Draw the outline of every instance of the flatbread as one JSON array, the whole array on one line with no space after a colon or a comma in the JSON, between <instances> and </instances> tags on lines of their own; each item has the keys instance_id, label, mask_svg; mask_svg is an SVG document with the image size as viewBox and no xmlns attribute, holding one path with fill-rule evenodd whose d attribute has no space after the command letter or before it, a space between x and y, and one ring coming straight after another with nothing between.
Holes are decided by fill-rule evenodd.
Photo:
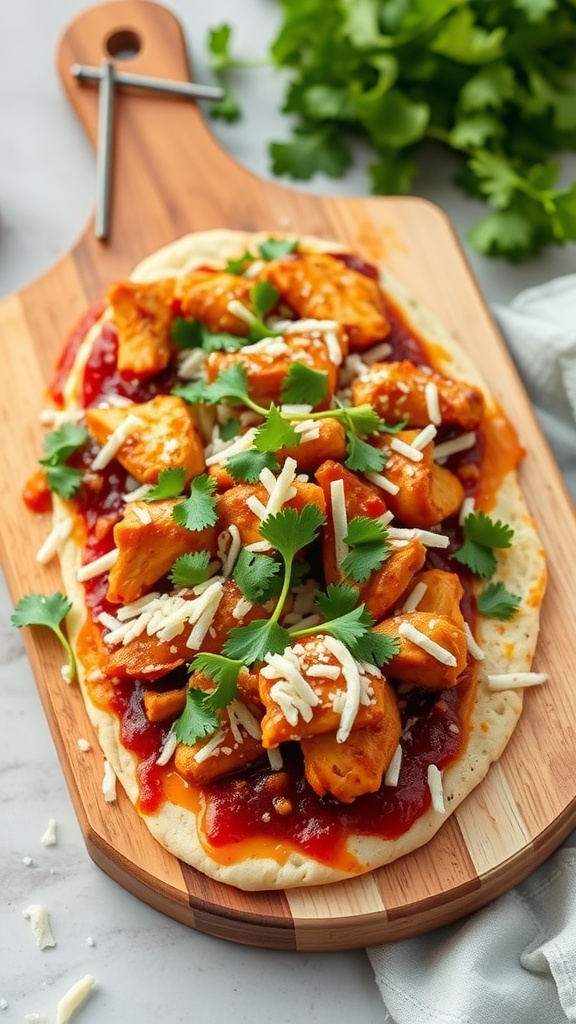
<instances>
[{"instance_id":1,"label":"flatbread","mask_svg":"<svg viewBox=\"0 0 576 1024\"><path fill-rule=\"evenodd\" d=\"M351 835L347 846L359 863L358 871L345 871L295 850L279 860L267 855L241 857L222 864L203 838L201 819L188 808L165 801L157 812L142 816L154 837L170 852L212 878L248 890L274 889L330 883L362 871L370 871L425 845L487 773L491 764L501 756L521 715L523 689L490 690L488 683L490 673L529 672L538 635L539 610L545 587L546 569L544 552L520 490L515 472L509 472L503 480L489 515L510 525L514 531L514 545L499 553L497 579L522 600L513 618L506 622L480 617L477 640L485 655L478 668L478 681L467 746L461 757L443 772L444 814L431 806L404 834L393 840ZM133 281L146 282L183 275L196 267L213 264L217 268L249 249L253 251L268 235L217 230L188 235L144 259L133 271ZM494 403L478 369L445 328L407 292L403 286L383 270L379 272L381 287L424 345L434 346L433 367L446 376L475 384L483 390L488 406ZM79 679L90 719L95 727L104 753L133 804L138 803L137 759L121 745L118 718L91 703L84 665L78 661ZM83 552L71 538L61 547L61 566L65 589L74 604L66 624L73 647L78 651L78 639L87 615L83 587L76 579ZM95 334L89 332L66 387L67 407L79 406L81 374ZM304 249L332 252L344 251L341 244L307 236L298 240ZM55 496L54 505L56 523L71 513L68 504Z\"/></svg>"}]
</instances>

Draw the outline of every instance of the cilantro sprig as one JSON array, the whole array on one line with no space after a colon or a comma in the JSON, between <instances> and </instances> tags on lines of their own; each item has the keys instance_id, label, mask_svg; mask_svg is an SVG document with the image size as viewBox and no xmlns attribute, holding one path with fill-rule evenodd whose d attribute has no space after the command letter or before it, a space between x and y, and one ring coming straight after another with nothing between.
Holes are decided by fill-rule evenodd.
<instances>
[{"instance_id":1,"label":"cilantro sprig","mask_svg":"<svg viewBox=\"0 0 576 1024\"><path fill-rule=\"evenodd\" d=\"M493 549L504 549L511 546L514 530L509 526L499 520L495 521L482 511L470 513L463 523L464 542L460 548L451 556L471 570L475 575L488 579L494 575L497 567L497 559Z\"/></svg>"},{"instance_id":2,"label":"cilantro sprig","mask_svg":"<svg viewBox=\"0 0 576 1024\"><path fill-rule=\"evenodd\" d=\"M70 499L76 494L81 484L83 476L82 470L67 465L68 458L88 440L88 433L85 427L66 422L57 431L47 433L44 438L43 457L39 459L40 464L44 467L49 489L64 499Z\"/></svg>"},{"instance_id":3,"label":"cilantro sprig","mask_svg":"<svg viewBox=\"0 0 576 1024\"><path fill-rule=\"evenodd\" d=\"M490 583L477 598L477 609L484 616L506 621L513 616L521 601L521 597L508 591L503 582L499 581Z\"/></svg>"},{"instance_id":4,"label":"cilantro sprig","mask_svg":"<svg viewBox=\"0 0 576 1024\"><path fill-rule=\"evenodd\" d=\"M175 523L183 526L192 531L201 531L217 523L216 498L212 495L216 487L216 481L204 473L194 478L191 485L189 498L176 504L172 511L172 517Z\"/></svg>"},{"instance_id":5,"label":"cilantro sprig","mask_svg":"<svg viewBox=\"0 0 576 1024\"><path fill-rule=\"evenodd\" d=\"M159 474L157 484L151 487L149 491L143 496L142 500L146 502L175 498L180 496L184 488L185 480L185 469L181 467L172 467L161 470Z\"/></svg>"},{"instance_id":6,"label":"cilantro sprig","mask_svg":"<svg viewBox=\"0 0 576 1024\"><path fill-rule=\"evenodd\" d=\"M56 636L64 648L67 659L67 677L71 681L76 677L76 667L73 652L70 644L62 629L62 623L72 608L72 602L61 593L57 592L49 595L34 593L23 596L17 604L11 617L12 624L18 628L26 626L42 626L51 630Z\"/></svg>"},{"instance_id":7,"label":"cilantro sprig","mask_svg":"<svg viewBox=\"0 0 576 1024\"><path fill-rule=\"evenodd\" d=\"M215 689L208 691L191 687L187 690L186 703L183 711L173 724L172 728L179 742L192 745L199 739L209 736L218 729L220 722L217 711L226 706L236 697L238 676L244 663L215 654L206 653L197 655L189 666L190 672L201 671L216 683Z\"/></svg>"},{"instance_id":8,"label":"cilantro sprig","mask_svg":"<svg viewBox=\"0 0 576 1024\"><path fill-rule=\"evenodd\" d=\"M186 553L178 557L173 564L169 577L170 581L177 587L193 587L206 581L209 577L209 573L208 568L210 560L210 552L204 549L203 551Z\"/></svg>"},{"instance_id":9,"label":"cilantro sprig","mask_svg":"<svg viewBox=\"0 0 576 1024\"><path fill-rule=\"evenodd\" d=\"M487 215L470 231L469 241L480 253L517 260L531 256L547 245L576 241L576 182L560 185L556 154L576 149L576 14L572 0L449 0L433 3L347 3L326 5L322 0L296 0L283 4L280 26L267 51L273 63L288 74L280 109L292 120L289 138L271 142L269 152L273 173L306 180L319 172L338 178L352 161L351 138L361 136L374 154L369 169L373 193L408 194L433 144L444 147L459 164L458 186L487 205ZM231 29L226 27L226 58L230 67Z\"/></svg>"},{"instance_id":10,"label":"cilantro sprig","mask_svg":"<svg viewBox=\"0 0 576 1024\"><path fill-rule=\"evenodd\" d=\"M344 541L351 549L342 562L342 571L358 583L366 581L371 575L390 556L390 549L387 543L387 531L383 524L376 520L365 516L356 516L351 519L348 525L348 531Z\"/></svg>"}]
</instances>

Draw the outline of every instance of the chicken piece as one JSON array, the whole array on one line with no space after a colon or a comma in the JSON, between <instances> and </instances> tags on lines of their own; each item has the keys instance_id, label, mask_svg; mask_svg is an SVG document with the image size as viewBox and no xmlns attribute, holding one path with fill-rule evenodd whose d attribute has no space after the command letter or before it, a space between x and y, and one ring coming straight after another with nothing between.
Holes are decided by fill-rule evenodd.
<instances>
[{"instance_id":1,"label":"chicken piece","mask_svg":"<svg viewBox=\"0 0 576 1024\"><path fill-rule=\"evenodd\" d=\"M260 699L266 710L261 723L263 747L269 749L289 740L298 740L322 733L336 733L338 742L344 742L351 729L358 729L381 722L384 715L383 676L379 669L374 668L368 673L364 665L354 660L343 644L329 636L315 635L303 639L280 655L267 655L266 663L260 670L258 680Z\"/></svg>"},{"instance_id":2,"label":"chicken piece","mask_svg":"<svg viewBox=\"0 0 576 1024\"><path fill-rule=\"evenodd\" d=\"M414 461L402 452L395 450L394 445L398 441L411 445L418 436L419 430L405 430L392 435L382 435L375 441L376 445L386 451L386 462L383 472L386 479L398 488L397 494L387 493L386 499L389 510L403 523L410 527L427 529L439 523L459 510L465 495L464 489L458 477L449 470L435 463L433 457L433 441L421 448L421 460Z\"/></svg>"},{"instance_id":3,"label":"chicken piece","mask_svg":"<svg viewBox=\"0 0 576 1024\"><path fill-rule=\"evenodd\" d=\"M260 531L261 519L247 506L247 501L254 495L265 507L270 495L263 484L245 484L237 484L217 496L217 512L221 529L227 529L232 525L236 526L240 535L242 547L263 541ZM283 504L282 508L293 508L300 511L308 504L316 504L323 514L325 510L325 503L322 490L314 484L300 481L294 481L292 488L296 493Z\"/></svg>"},{"instance_id":4,"label":"chicken piece","mask_svg":"<svg viewBox=\"0 0 576 1024\"><path fill-rule=\"evenodd\" d=\"M113 321L118 331L118 345L117 368L122 377L145 379L158 373L167 367L172 353L171 329L173 320L172 305L174 282L171 278L150 283L126 281L115 283L108 290L107 297L113 312Z\"/></svg>"},{"instance_id":5,"label":"chicken piece","mask_svg":"<svg viewBox=\"0 0 576 1024\"><path fill-rule=\"evenodd\" d=\"M293 458L297 464L298 473L312 474L325 460L343 461L346 454L346 438L344 427L337 420L327 419L319 421L315 421L308 435L308 431L302 432L303 439L298 446L287 448L281 448L275 453L279 463L283 465L287 458ZM222 492L234 486L234 479L226 468L226 463L222 462L211 465L208 470L208 474L216 480L218 492Z\"/></svg>"},{"instance_id":6,"label":"chicken piece","mask_svg":"<svg viewBox=\"0 0 576 1024\"><path fill-rule=\"evenodd\" d=\"M429 689L441 689L456 686L467 663L467 640L464 631L451 617L433 612L415 611L394 616L384 620L374 627L376 632L398 640L400 648L399 653L393 656L386 666L388 676L401 682ZM426 644L431 640L436 653L431 653L420 646L420 642ZM411 640L412 629L417 631ZM418 637L419 643L414 642Z\"/></svg>"},{"instance_id":7,"label":"chicken piece","mask_svg":"<svg viewBox=\"0 0 576 1024\"><path fill-rule=\"evenodd\" d=\"M220 725L216 732L192 745L179 743L175 750L174 761L176 769L185 780L194 784L204 784L222 776L235 772L246 765L265 756L261 741L261 732L258 714L255 709L240 699L234 699L225 707L216 712ZM214 688L214 682L201 672L195 672L190 676L189 688L203 690L210 693Z\"/></svg>"},{"instance_id":8,"label":"chicken piece","mask_svg":"<svg viewBox=\"0 0 576 1024\"><path fill-rule=\"evenodd\" d=\"M463 588L458 574L439 569L432 569L418 573L413 579L409 590L403 600L408 600L416 587L423 584L426 588L418 601L415 610L447 616L453 619L460 629L464 630L464 621L461 609L461 602L463 595Z\"/></svg>"},{"instance_id":9,"label":"chicken piece","mask_svg":"<svg viewBox=\"0 0 576 1024\"><path fill-rule=\"evenodd\" d=\"M241 592L233 580L226 579L221 586L221 594L218 605L203 637L199 638L206 623L205 619L199 630L193 635L195 626L183 618L181 631L167 639L162 639L162 629L149 636L144 626L140 633L126 643L106 644L108 655L102 669L106 677L122 679L128 676L154 681L191 660L200 648L203 652L220 653L231 629L268 616L270 608L245 601ZM199 597L191 591L190 595L182 598L193 614L192 602ZM217 599L220 588L217 577L213 582L217 588L212 592ZM127 623L137 622L137 615ZM166 595L165 600L176 595ZM140 614L147 614L144 607Z\"/></svg>"},{"instance_id":10,"label":"chicken piece","mask_svg":"<svg viewBox=\"0 0 576 1024\"><path fill-rule=\"evenodd\" d=\"M202 473L205 467L203 444L189 408L181 398L170 395L159 395L144 403L136 403L126 406L96 406L86 410L86 422L89 433L103 446L115 431L122 427L128 416L135 417L128 434L116 452L115 457L133 477L142 483L155 484L162 469L181 467L185 469L185 482Z\"/></svg>"},{"instance_id":11,"label":"chicken piece","mask_svg":"<svg viewBox=\"0 0 576 1024\"><path fill-rule=\"evenodd\" d=\"M318 332L311 331L306 333L289 334L284 337L271 337L231 352L216 351L211 353L205 363L206 374L209 382L213 382L222 371L236 364L242 365L246 371L249 397L254 401L267 406L273 402L277 404L281 402L281 388L292 363L299 362L319 372L326 373L326 398L316 406L320 409L327 408L335 391L337 383L337 366L331 359L327 344Z\"/></svg>"},{"instance_id":12,"label":"chicken piece","mask_svg":"<svg viewBox=\"0 0 576 1024\"><path fill-rule=\"evenodd\" d=\"M320 796L331 795L341 802L350 803L363 794L377 792L381 787L383 776L394 754L400 740L402 726L395 693L390 685L385 682L383 687L384 699L384 719L379 725L352 731L344 743L338 743L334 734L323 734L304 739L300 742L304 758L305 777L312 788Z\"/></svg>"},{"instance_id":13,"label":"chicken piece","mask_svg":"<svg viewBox=\"0 0 576 1024\"><path fill-rule=\"evenodd\" d=\"M186 553L208 550L211 555L215 555L217 530L215 526L198 531L190 530L174 522L172 515L177 500L161 500L147 503L135 501L128 504L122 519L114 528L114 539L119 555L110 572L107 598L111 603L130 604L149 590L153 584L168 572L177 558Z\"/></svg>"},{"instance_id":14,"label":"chicken piece","mask_svg":"<svg viewBox=\"0 0 576 1024\"><path fill-rule=\"evenodd\" d=\"M391 423L406 420L409 427L423 427L431 422L431 400L427 400L426 386L435 385L442 425L457 425L466 431L475 429L482 420L484 413L484 395L478 387L462 381L449 379L435 372L423 369L408 360L399 362L373 364L369 375L355 381L352 386L352 403L356 406L369 403L381 417Z\"/></svg>"},{"instance_id":15,"label":"chicken piece","mask_svg":"<svg viewBox=\"0 0 576 1024\"><path fill-rule=\"evenodd\" d=\"M152 690L145 690L143 700L146 717L150 722L155 723L179 716L184 709L186 701L186 687L161 692Z\"/></svg>"},{"instance_id":16,"label":"chicken piece","mask_svg":"<svg viewBox=\"0 0 576 1024\"><path fill-rule=\"evenodd\" d=\"M245 338L248 333L248 326L245 319L237 316L227 307L236 300L251 311L250 291L254 284L252 280L224 272L217 272L209 270L194 270L177 283L174 297L179 301L182 317L193 320L199 319L210 331L228 333Z\"/></svg>"},{"instance_id":17,"label":"chicken piece","mask_svg":"<svg viewBox=\"0 0 576 1024\"><path fill-rule=\"evenodd\" d=\"M418 539L411 540L403 547L394 550L378 569L372 572L368 580L361 584L349 580L337 564L330 484L337 479L344 482L344 493L347 521L357 515L367 515L375 519L385 511L385 506L376 487L363 481L352 472L335 463L325 462L317 472L316 478L323 488L328 510L328 518L322 533L322 549L325 583L353 582L359 589L359 599L366 604L367 609L375 621L379 621L393 606L409 585L415 573L422 569L426 556L426 548Z\"/></svg>"},{"instance_id":18,"label":"chicken piece","mask_svg":"<svg viewBox=\"0 0 576 1024\"><path fill-rule=\"evenodd\" d=\"M287 258L270 262L263 273L277 289L283 298L300 317L336 321L344 326L344 337L352 351L362 351L385 339L390 330L383 293L375 280L347 266L343 260L325 253L298 253Z\"/></svg>"}]
</instances>

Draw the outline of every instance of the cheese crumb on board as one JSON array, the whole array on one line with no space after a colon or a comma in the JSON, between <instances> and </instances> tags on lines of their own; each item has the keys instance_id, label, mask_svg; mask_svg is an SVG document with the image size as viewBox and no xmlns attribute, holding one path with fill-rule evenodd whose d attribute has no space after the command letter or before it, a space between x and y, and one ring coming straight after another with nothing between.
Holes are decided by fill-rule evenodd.
<instances>
[{"instance_id":1,"label":"cheese crumb on board","mask_svg":"<svg viewBox=\"0 0 576 1024\"><path fill-rule=\"evenodd\" d=\"M47 1018L45 1014L31 1013L24 1015L24 1021L28 1024L46 1024Z\"/></svg>"},{"instance_id":2,"label":"cheese crumb on board","mask_svg":"<svg viewBox=\"0 0 576 1024\"><path fill-rule=\"evenodd\" d=\"M432 800L432 807L437 813L444 814L445 810L443 789L442 778L442 774L435 764L428 765L427 778Z\"/></svg>"},{"instance_id":3,"label":"cheese crumb on board","mask_svg":"<svg viewBox=\"0 0 576 1024\"><path fill-rule=\"evenodd\" d=\"M91 994L95 985L95 977L86 975L72 986L58 1002L57 1009L56 1024L68 1024L76 1010L80 1008L86 1001Z\"/></svg>"},{"instance_id":4,"label":"cheese crumb on board","mask_svg":"<svg viewBox=\"0 0 576 1024\"><path fill-rule=\"evenodd\" d=\"M81 752L87 752L91 750L91 745L87 739L80 737L77 741L77 746Z\"/></svg>"},{"instance_id":5,"label":"cheese crumb on board","mask_svg":"<svg viewBox=\"0 0 576 1024\"><path fill-rule=\"evenodd\" d=\"M33 863L33 858L29 856L25 856L21 862L27 866L32 866L34 862Z\"/></svg>"},{"instance_id":6,"label":"cheese crumb on board","mask_svg":"<svg viewBox=\"0 0 576 1024\"><path fill-rule=\"evenodd\" d=\"M102 784L102 791L106 802L114 802L116 799L116 776L112 767L108 760L104 760L104 772Z\"/></svg>"},{"instance_id":7,"label":"cheese crumb on board","mask_svg":"<svg viewBox=\"0 0 576 1024\"><path fill-rule=\"evenodd\" d=\"M40 904L31 904L27 909L23 911L23 916L30 921L33 934L40 949L44 949L50 947L54 947L56 944L52 934L49 922L48 912L44 906Z\"/></svg>"},{"instance_id":8,"label":"cheese crumb on board","mask_svg":"<svg viewBox=\"0 0 576 1024\"><path fill-rule=\"evenodd\" d=\"M57 841L56 836L56 820L50 817L47 828L40 839L41 844L46 847L48 846L55 845Z\"/></svg>"},{"instance_id":9,"label":"cheese crumb on board","mask_svg":"<svg viewBox=\"0 0 576 1024\"><path fill-rule=\"evenodd\" d=\"M0 998L0 1009L5 1010L3 1009L7 1009L9 1004L8 1004L7 1000L2 998L1 1000Z\"/></svg>"}]
</instances>

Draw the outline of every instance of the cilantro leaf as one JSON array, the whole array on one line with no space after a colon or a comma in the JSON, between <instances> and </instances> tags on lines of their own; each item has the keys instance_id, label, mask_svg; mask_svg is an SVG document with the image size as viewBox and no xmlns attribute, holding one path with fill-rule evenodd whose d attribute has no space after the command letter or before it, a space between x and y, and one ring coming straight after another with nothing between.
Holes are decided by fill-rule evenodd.
<instances>
[{"instance_id":1,"label":"cilantro leaf","mask_svg":"<svg viewBox=\"0 0 576 1024\"><path fill-rule=\"evenodd\" d=\"M171 393L181 398L186 402L190 404L205 403L212 404L210 385L206 380L201 379L199 380L191 381L181 385L177 385L173 388Z\"/></svg>"},{"instance_id":2,"label":"cilantro leaf","mask_svg":"<svg viewBox=\"0 0 576 1024\"><path fill-rule=\"evenodd\" d=\"M237 453L226 460L226 468L235 481L245 481L249 483L256 483L259 479L261 473L264 467L276 473L280 468L280 464L271 452L261 452L253 450Z\"/></svg>"},{"instance_id":3,"label":"cilantro leaf","mask_svg":"<svg viewBox=\"0 0 576 1024\"><path fill-rule=\"evenodd\" d=\"M466 518L463 525L464 535L464 544L451 556L469 568L474 574L484 578L490 578L495 572L497 565L497 560L492 548L509 548L512 542L513 534L512 528L498 520L494 521L482 511L469 514Z\"/></svg>"},{"instance_id":4,"label":"cilantro leaf","mask_svg":"<svg viewBox=\"0 0 576 1024\"><path fill-rule=\"evenodd\" d=\"M172 325L171 334L172 339L180 349L191 349L200 348L207 352L218 351L235 351L247 343L245 338L237 336L224 332L211 332L200 320L189 320L182 317L177 317Z\"/></svg>"},{"instance_id":5,"label":"cilantro leaf","mask_svg":"<svg viewBox=\"0 0 576 1024\"><path fill-rule=\"evenodd\" d=\"M231 440L239 434L241 429L240 421L231 416L226 422L220 425L219 430L221 440L226 441Z\"/></svg>"},{"instance_id":6,"label":"cilantro leaf","mask_svg":"<svg viewBox=\"0 0 576 1024\"><path fill-rule=\"evenodd\" d=\"M359 590L355 587L349 584L329 584L325 593L319 593L316 598L315 605L324 616L328 619L333 619L345 615L356 607L359 595Z\"/></svg>"},{"instance_id":7,"label":"cilantro leaf","mask_svg":"<svg viewBox=\"0 0 576 1024\"><path fill-rule=\"evenodd\" d=\"M273 619L255 621L243 627L236 627L231 630L223 648L224 653L227 657L239 660L248 666L262 660L269 653L282 653L290 643L291 639L290 633L282 627Z\"/></svg>"},{"instance_id":8,"label":"cilantro leaf","mask_svg":"<svg viewBox=\"0 0 576 1024\"><path fill-rule=\"evenodd\" d=\"M263 424L256 431L253 442L256 449L262 452L276 452L281 448L286 447L291 448L300 444L301 436L294 428L289 421L285 419L277 408L272 405Z\"/></svg>"},{"instance_id":9,"label":"cilantro leaf","mask_svg":"<svg viewBox=\"0 0 576 1024\"><path fill-rule=\"evenodd\" d=\"M173 724L172 729L178 741L192 746L200 739L210 736L218 729L220 722L215 710L207 702L208 695L205 691L189 688L186 693L186 702L183 711Z\"/></svg>"},{"instance_id":10,"label":"cilantro leaf","mask_svg":"<svg viewBox=\"0 0 576 1024\"><path fill-rule=\"evenodd\" d=\"M50 491L54 492L64 499L69 500L76 494L80 487L83 477L83 471L64 465L50 466L45 469L46 477Z\"/></svg>"},{"instance_id":11,"label":"cilantro leaf","mask_svg":"<svg viewBox=\"0 0 576 1024\"><path fill-rule=\"evenodd\" d=\"M235 95L228 85L221 83L223 91L223 95L222 99L212 102L209 109L211 118L220 119L229 122L233 122L239 119L242 112L238 101Z\"/></svg>"},{"instance_id":12,"label":"cilantro leaf","mask_svg":"<svg viewBox=\"0 0 576 1024\"><path fill-rule=\"evenodd\" d=\"M373 571L378 568L390 556L390 549L386 541L387 532L384 526L379 522L366 516L356 516L351 519L348 526L348 532L343 541L352 549L344 559L342 563L342 570L357 582L361 583L368 579Z\"/></svg>"},{"instance_id":13,"label":"cilantro leaf","mask_svg":"<svg viewBox=\"0 0 576 1024\"><path fill-rule=\"evenodd\" d=\"M321 172L331 177L339 177L351 162L350 150L339 137L336 129L329 124L320 128L316 125L305 125L295 128L293 142L272 142L269 148L273 172L277 175L288 175L295 179L306 180L312 177L316 172Z\"/></svg>"},{"instance_id":14,"label":"cilantro leaf","mask_svg":"<svg viewBox=\"0 0 576 1024\"><path fill-rule=\"evenodd\" d=\"M279 292L268 280L259 281L250 288L250 297L256 316L263 321L265 317L275 306L280 296Z\"/></svg>"},{"instance_id":15,"label":"cilantro leaf","mask_svg":"<svg viewBox=\"0 0 576 1024\"><path fill-rule=\"evenodd\" d=\"M360 438L353 431L347 431L347 457L344 464L348 469L360 472L375 472L380 473L385 465L386 457L385 452L376 448Z\"/></svg>"},{"instance_id":16,"label":"cilantro leaf","mask_svg":"<svg viewBox=\"0 0 576 1024\"><path fill-rule=\"evenodd\" d=\"M226 273L230 273L236 275L242 275L247 268L254 262L254 257L247 249L245 252L238 257L227 261L224 269Z\"/></svg>"},{"instance_id":17,"label":"cilantro leaf","mask_svg":"<svg viewBox=\"0 0 576 1024\"><path fill-rule=\"evenodd\" d=\"M202 551L186 553L178 557L173 564L169 577L170 581L177 587L192 587L204 582L208 579L208 567L210 560L210 552L206 550Z\"/></svg>"},{"instance_id":18,"label":"cilantro leaf","mask_svg":"<svg viewBox=\"0 0 576 1024\"><path fill-rule=\"evenodd\" d=\"M177 497L181 495L184 488L186 473L184 467L174 467L161 470L159 474L157 484L150 489L144 496L142 500L149 502L157 500L169 499Z\"/></svg>"},{"instance_id":19,"label":"cilantro leaf","mask_svg":"<svg viewBox=\"0 0 576 1024\"><path fill-rule=\"evenodd\" d=\"M202 672L217 684L213 690L207 691L191 687L187 691L185 708L182 713L175 721L172 728L178 740L183 743L193 745L199 739L209 736L219 728L220 722L216 710L227 706L237 695L237 682L239 673L244 664L240 661L235 661L217 654L203 653L196 656L188 668L190 672Z\"/></svg>"},{"instance_id":20,"label":"cilantro leaf","mask_svg":"<svg viewBox=\"0 0 576 1024\"><path fill-rule=\"evenodd\" d=\"M65 422L60 429L46 434L44 440L44 455L39 461L45 469L47 482L50 490L67 500L73 497L81 485L83 474L81 470L66 465L66 460L85 443L88 437L88 433L85 427Z\"/></svg>"},{"instance_id":21,"label":"cilantro leaf","mask_svg":"<svg viewBox=\"0 0 576 1024\"><path fill-rule=\"evenodd\" d=\"M341 418L350 431L359 434L368 435L377 431L383 422L373 408L367 403L361 405L348 407L338 410L331 411L337 418ZM336 415L340 413L340 417Z\"/></svg>"},{"instance_id":22,"label":"cilantro leaf","mask_svg":"<svg viewBox=\"0 0 576 1024\"><path fill-rule=\"evenodd\" d=\"M290 366L287 374L282 383L281 392L281 398L283 403L307 404L313 407L321 403L326 397L328 389L328 372L316 370L299 361L294 361Z\"/></svg>"},{"instance_id":23,"label":"cilantro leaf","mask_svg":"<svg viewBox=\"0 0 576 1024\"><path fill-rule=\"evenodd\" d=\"M192 531L200 531L216 524L217 520L216 505L216 499L212 496L216 486L216 481L205 474L201 474L192 481L190 495L188 499L175 505L172 511L172 517L174 521Z\"/></svg>"},{"instance_id":24,"label":"cilantro leaf","mask_svg":"<svg viewBox=\"0 0 576 1024\"><path fill-rule=\"evenodd\" d=\"M298 244L298 240L291 240L275 238L269 238L258 245L258 250L262 258L266 261L271 261L276 259L280 259L296 250Z\"/></svg>"},{"instance_id":25,"label":"cilantro leaf","mask_svg":"<svg viewBox=\"0 0 576 1024\"><path fill-rule=\"evenodd\" d=\"M211 69L216 72L222 71L230 66L231 59L230 52L233 30L230 24L222 23L221 25L209 30L208 37L208 47L210 55L210 61Z\"/></svg>"},{"instance_id":26,"label":"cilantro leaf","mask_svg":"<svg viewBox=\"0 0 576 1024\"><path fill-rule=\"evenodd\" d=\"M218 404L222 402L230 404L237 402L247 405L251 404L249 399L247 375L245 367L240 363L236 363L221 371L212 383L202 381L174 388L173 392L188 401L204 401L208 404Z\"/></svg>"},{"instance_id":27,"label":"cilantro leaf","mask_svg":"<svg viewBox=\"0 0 576 1024\"><path fill-rule=\"evenodd\" d=\"M359 660L381 667L388 663L395 655L399 653L400 647L398 639L379 633L372 629L368 629L364 634L355 641L352 654Z\"/></svg>"},{"instance_id":28,"label":"cilantro leaf","mask_svg":"<svg viewBox=\"0 0 576 1024\"><path fill-rule=\"evenodd\" d=\"M52 630L64 647L67 657L68 678L71 682L76 676L75 660L70 644L61 627L62 622L72 609L72 602L59 592L47 595L33 593L23 596L15 607L11 617L12 624L18 628L26 626L43 626Z\"/></svg>"},{"instance_id":29,"label":"cilantro leaf","mask_svg":"<svg viewBox=\"0 0 576 1024\"><path fill-rule=\"evenodd\" d=\"M299 512L292 508L285 508L277 514L270 516L261 524L260 531L262 537L281 553L286 562L291 562L297 552L314 541L321 525L325 524L325 517L317 506L313 504L308 504Z\"/></svg>"},{"instance_id":30,"label":"cilantro leaf","mask_svg":"<svg viewBox=\"0 0 576 1024\"><path fill-rule=\"evenodd\" d=\"M508 620L513 616L521 601L521 597L508 591L502 581L490 583L477 598L477 607L479 612L485 616L502 620Z\"/></svg>"},{"instance_id":31,"label":"cilantro leaf","mask_svg":"<svg viewBox=\"0 0 576 1024\"><path fill-rule=\"evenodd\" d=\"M260 604L266 604L270 598L279 592L281 587L280 569L282 564L270 556L249 551L243 548L240 552L233 570L233 577L244 597L253 603Z\"/></svg>"}]
</instances>

